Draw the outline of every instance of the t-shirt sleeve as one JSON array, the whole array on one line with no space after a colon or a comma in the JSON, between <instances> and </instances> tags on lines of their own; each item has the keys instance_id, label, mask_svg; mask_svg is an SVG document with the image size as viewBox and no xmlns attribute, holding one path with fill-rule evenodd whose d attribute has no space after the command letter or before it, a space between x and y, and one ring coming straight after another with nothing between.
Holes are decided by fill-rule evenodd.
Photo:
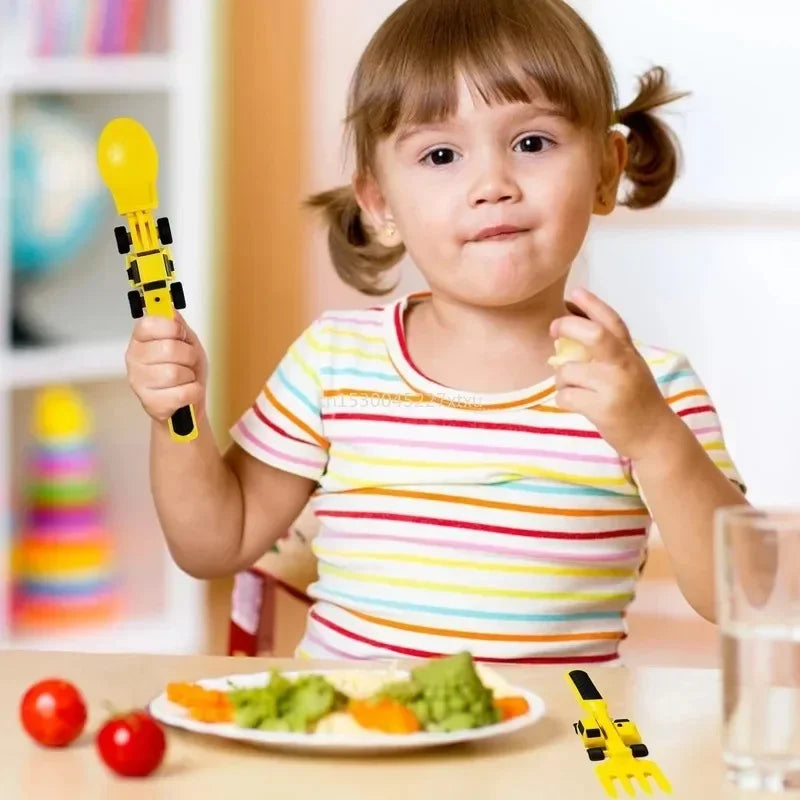
<instances>
[{"instance_id":1,"label":"t-shirt sleeve","mask_svg":"<svg viewBox=\"0 0 800 800\"><path fill-rule=\"evenodd\" d=\"M277 468L318 481L326 469L328 457L328 443L323 434L321 409L323 393L319 364L319 340L317 335L318 321L315 321L294 341L253 402L230 429L231 438L247 452L261 461Z\"/></svg>"},{"instance_id":2,"label":"t-shirt sleeve","mask_svg":"<svg viewBox=\"0 0 800 800\"><path fill-rule=\"evenodd\" d=\"M685 355L673 353L656 355L649 360L656 381L664 397L672 409L690 429L717 467L745 493L746 486L727 448L720 419L711 397L698 375Z\"/></svg>"}]
</instances>

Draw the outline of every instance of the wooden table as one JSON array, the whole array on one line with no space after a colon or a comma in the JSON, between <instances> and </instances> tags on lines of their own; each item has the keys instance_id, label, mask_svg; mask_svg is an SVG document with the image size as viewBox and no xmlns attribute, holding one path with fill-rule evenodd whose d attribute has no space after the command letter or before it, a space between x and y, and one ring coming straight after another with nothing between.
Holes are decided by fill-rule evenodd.
<instances>
[{"instance_id":1,"label":"wooden table","mask_svg":"<svg viewBox=\"0 0 800 800\"><path fill-rule=\"evenodd\" d=\"M507 678L540 694L547 704L546 717L533 727L495 740L393 756L336 758L329 756L287 754L169 729L167 755L159 771L146 779L121 779L110 774L94 752L93 735L104 716L104 700L120 708L147 704L171 680L188 680L240 672L292 667L298 662L241 658L51 653L0 651L0 799L5 800L205 800L248 800L252 798L311 798L318 800L457 798L542 798L564 800L606 797L571 725L580 713L560 667L498 667ZM636 722L653 756L674 786L673 798L761 800L774 796L736 791L724 782L720 748L719 673L715 670L646 668L628 669L596 666L587 670L609 703L612 715L630 717ZM65 750L44 750L27 737L18 722L18 702L28 684L48 676L61 676L78 684L90 705L86 733ZM653 797L668 797L656 789Z\"/></svg>"}]
</instances>

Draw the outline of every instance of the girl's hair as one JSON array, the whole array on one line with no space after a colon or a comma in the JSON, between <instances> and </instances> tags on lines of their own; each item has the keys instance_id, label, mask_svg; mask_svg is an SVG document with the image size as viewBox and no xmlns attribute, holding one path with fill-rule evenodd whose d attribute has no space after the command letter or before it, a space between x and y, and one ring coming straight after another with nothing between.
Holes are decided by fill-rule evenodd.
<instances>
[{"instance_id":1,"label":"girl's hair","mask_svg":"<svg viewBox=\"0 0 800 800\"><path fill-rule=\"evenodd\" d=\"M462 72L486 103L533 102L539 90L575 124L600 136L616 123L626 126L629 154L625 174L632 186L620 203L634 209L655 205L664 198L676 177L680 156L679 145L670 129L651 112L683 95L670 90L665 69L655 66L640 77L638 96L627 106L617 109L617 92L610 64L596 36L580 16L563 0L406 0L378 29L362 55L351 82L346 120L347 130L355 145L356 175L374 174L375 146L379 140L392 134L400 125L443 121L458 109L456 76ZM318 193L307 200L309 206L324 210L329 226L329 247L334 266L344 281L369 296L387 294L393 287L381 288L380 277L403 257L405 246L386 248L373 238L363 221L351 186Z\"/></svg>"}]
</instances>

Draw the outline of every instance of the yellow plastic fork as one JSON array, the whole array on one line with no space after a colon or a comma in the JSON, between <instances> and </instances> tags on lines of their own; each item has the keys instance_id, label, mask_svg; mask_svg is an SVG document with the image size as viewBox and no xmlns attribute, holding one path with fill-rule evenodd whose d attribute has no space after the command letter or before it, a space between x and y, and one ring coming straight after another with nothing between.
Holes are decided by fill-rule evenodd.
<instances>
[{"instance_id":1,"label":"yellow plastic fork","mask_svg":"<svg viewBox=\"0 0 800 800\"><path fill-rule=\"evenodd\" d=\"M647 749L641 741L635 725L627 719L612 720L605 701L586 672L582 670L572 670L567 673L567 680L587 716L574 724L575 731L580 735L591 760L602 761L596 765L596 774L607 794L613 798L617 798L616 780L630 797L635 795L634 780L646 794L653 794L649 779L665 792L672 793L672 787L658 766L651 760L638 757L635 753L647 754Z\"/></svg>"}]
</instances>

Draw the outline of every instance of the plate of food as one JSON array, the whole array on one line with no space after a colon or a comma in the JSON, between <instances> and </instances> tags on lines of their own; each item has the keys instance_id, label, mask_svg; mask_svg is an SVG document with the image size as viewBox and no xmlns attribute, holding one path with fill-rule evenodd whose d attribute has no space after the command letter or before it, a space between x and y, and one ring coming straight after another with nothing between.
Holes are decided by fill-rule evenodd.
<instances>
[{"instance_id":1,"label":"plate of food","mask_svg":"<svg viewBox=\"0 0 800 800\"><path fill-rule=\"evenodd\" d=\"M407 671L393 665L328 669L248 673L205 679L192 683L173 682L148 705L151 715L166 725L198 733L285 749L361 752L399 750L446 745L506 735L538 722L546 710L543 700L531 691L510 685L493 670L475 662L468 652L426 661Z\"/></svg>"}]
</instances>

